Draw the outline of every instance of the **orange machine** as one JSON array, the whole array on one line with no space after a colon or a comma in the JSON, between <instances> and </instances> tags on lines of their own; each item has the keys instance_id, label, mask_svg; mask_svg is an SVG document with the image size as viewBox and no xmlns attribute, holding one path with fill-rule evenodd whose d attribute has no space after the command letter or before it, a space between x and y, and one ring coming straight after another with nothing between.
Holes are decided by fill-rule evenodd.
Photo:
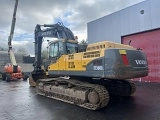
<instances>
[{"instance_id":1,"label":"orange machine","mask_svg":"<svg viewBox=\"0 0 160 120\"><path fill-rule=\"evenodd\" d=\"M12 21L10 35L8 38L8 53L10 57L11 63L12 64L6 64L8 65L4 66L4 74L2 76L3 80L5 80L9 82L11 80L15 79L19 79L24 78L22 79L26 80L26 76L22 73L21 67L17 65L14 53L12 49L12 44L11 44L14 32L15 25L16 21L16 13L18 4L18 0L16 0L14 9Z\"/></svg>"},{"instance_id":2,"label":"orange machine","mask_svg":"<svg viewBox=\"0 0 160 120\"><path fill-rule=\"evenodd\" d=\"M16 66L16 67L12 65L8 64L4 66L4 73L2 77L4 81L5 79L8 83L10 80L14 80L21 79L22 78L26 80L26 76L23 74L20 66Z\"/></svg>"}]
</instances>

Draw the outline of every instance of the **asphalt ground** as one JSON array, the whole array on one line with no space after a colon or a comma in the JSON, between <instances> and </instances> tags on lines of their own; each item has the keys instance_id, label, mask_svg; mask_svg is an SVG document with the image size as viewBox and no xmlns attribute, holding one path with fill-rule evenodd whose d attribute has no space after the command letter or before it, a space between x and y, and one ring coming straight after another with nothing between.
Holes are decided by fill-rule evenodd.
<instances>
[{"instance_id":1,"label":"asphalt ground","mask_svg":"<svg viewBox=\"0 0 160 120\"><path fill-rule=\"evenodd\" d=\"M80 107L59 101L49 98L42 96L36 94L36 92L35 88L31 87L29 87L28 81L13 81L8 83L0 80L0 120L160 120L160 83L152 83L136 82L137 87L137 91L130 97L122 97L112 96L108 106L102 109L95 111L88 110Z\"/></svg>"}]
</instances>

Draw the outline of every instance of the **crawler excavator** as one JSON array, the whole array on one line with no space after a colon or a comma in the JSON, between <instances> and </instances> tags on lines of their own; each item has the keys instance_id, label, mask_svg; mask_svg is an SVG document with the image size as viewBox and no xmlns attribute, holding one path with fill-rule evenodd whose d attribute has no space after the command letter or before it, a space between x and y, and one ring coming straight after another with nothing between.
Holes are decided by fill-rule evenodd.
<instances>
[{"instance_id":1,"label":"crawler excavator","mask_svg":"<svg viewBox=\"0 0 160 120\"><path fill-rule=\"evenodd\" d=\"M92 110L96 110L104 107L108 104L110 95L129 96L135 92L136 88L134 83L130 79L134 78L143 77L148 75L148 66L147 59L144 53L140 50L134 48L130 46L116 43L108 41L105 41L87 45L82 45L78 43L70 29L66 27L61 23L49 25L46 24L42 25L36 25L35 30L35 57L34 70L31 74L30 80L30 85L32 86L35 84L38 94L58 100L69 103L74 104L78 106ZM49 43L49 58L46 63L47 69L42 69L41 60L41 56L42 42L44 37L51 37L59 39ZM69 79L62 78L61 76L69 76ZM40 26L47 27L42 29Z\"/></svg>"}]
</instances>

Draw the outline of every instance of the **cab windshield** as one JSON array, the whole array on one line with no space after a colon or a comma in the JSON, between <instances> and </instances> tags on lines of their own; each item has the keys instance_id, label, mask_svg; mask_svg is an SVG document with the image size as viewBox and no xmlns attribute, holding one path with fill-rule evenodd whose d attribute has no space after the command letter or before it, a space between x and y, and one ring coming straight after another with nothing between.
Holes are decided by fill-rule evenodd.
<instances>
[{"instance_id":1,"label":"cab windshield","mask_svg":"<svg viewBox=\"0 0 160 120\"><path fill-rule=\"evenodd\" d=\"M78 48L77 44L73 43L66 43L66 47L67 51L68 54L77 53L78 52Z\"/></svg>"},{"instance_id":2,"label":"cab windshield","mask_svg":"<svg viewBox=\"0 0 160 120\"><path fill-rule=\"evenodd\" d=\"M49 58L59 57L64 54L67 53L68 54L77 53L78 51L78 45L74 43L68 43L67 41L66 46L66 51L65 53L65 48L63 43L61 42L57 42L50 44L49 49Z\"/></svg>"}]
</instances>

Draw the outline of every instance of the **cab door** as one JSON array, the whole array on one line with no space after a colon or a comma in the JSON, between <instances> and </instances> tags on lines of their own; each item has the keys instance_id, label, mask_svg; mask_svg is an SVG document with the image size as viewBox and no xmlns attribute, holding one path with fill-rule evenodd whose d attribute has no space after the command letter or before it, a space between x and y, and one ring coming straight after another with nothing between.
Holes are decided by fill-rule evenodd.
<instances>
[{"instance_id":1,"label":"cab door","mask_svg":"<svg viewBox=\"0 0 160 120\"><path fill-rule=\"evenodd\" d=\"M65 49L64 44L65 46L64 42L59 41L59 52L58 65L58 70L61 71L65 71L66 69L66 62L65 64L66 60Z\"/></svg>"},{"instance_id":2,"label":"cab door","mask_svg":"<svg viewBox=\"0 0 160 120\"><path fill-rule=\"evenodd\" d=\"M59 48L59 43L57 42L50 44L49 49L49 55L50 63L49 70L58 70L58 62L59 54L59 50L58 46Z\"/></svg>"}]
</instances>

